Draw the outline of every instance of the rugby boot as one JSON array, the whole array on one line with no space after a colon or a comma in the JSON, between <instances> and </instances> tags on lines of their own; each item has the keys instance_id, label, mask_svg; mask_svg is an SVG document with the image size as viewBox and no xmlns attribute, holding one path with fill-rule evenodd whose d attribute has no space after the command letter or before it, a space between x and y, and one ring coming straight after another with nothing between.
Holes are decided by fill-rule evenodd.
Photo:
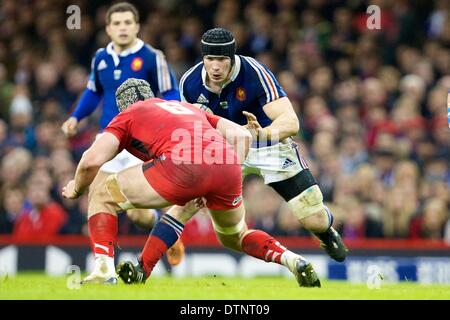
<instances>
[{"instance_id":1,"label":"rugby boot","mask_svg":"<svg viewBox=\"0 0 450 320\"><path fill-rule=\"evenodd\" d=\"M321 284L316 273L313 268L312 264L303 258L299 256L295 264L294 274L300 287L321 287Z\"/></svg>"},{"instance_id":2,"label":"rugby boot","mask_svg":"<svg viewBox=\"0 0 450 320\"><path fill-rule=\"evenodd\" d=\"M116 269L118 276L122 279L125 284L145 284L146 278L143 267L139 262L135 265L130 261L123 261L118 264L118 265Z\"/></svg>"},{"instance_id":3,"label":"rugby boot","mask_svg":"<svg viewBox=\"0 0 450 320\"><path fill-rule=\"evenodd\" d=\"M313 233L318 237L321 242L321 246L327 253L330 257L336 261L341 262L345 260L348 250L338 232L331 226L326 232L320 233Z\"/></svg>"}]
</instances>

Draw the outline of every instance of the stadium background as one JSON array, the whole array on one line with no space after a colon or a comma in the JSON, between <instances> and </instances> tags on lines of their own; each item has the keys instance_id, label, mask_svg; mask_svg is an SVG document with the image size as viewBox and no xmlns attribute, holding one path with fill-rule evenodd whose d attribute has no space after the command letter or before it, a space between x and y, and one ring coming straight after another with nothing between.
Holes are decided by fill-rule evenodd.
<instances>
[{"instance_id":1,"label":"stadium background","mask_svg":"<svg viewBox=\"0 0 450 320\"><path fill-rule=\"evenodd\" d=\"M440 276L430 282L450 282L450 173L449 169L450 137L445 108L450 82L450 3L444 0L390 1L260 0L246 1L228 0L216 1L204 0L188 1L166 0L162 1L130 1L138 7L141 18L141 39L164 52L178 79L191 66L200 60L199 44L202 33L213 26L222 26L232 31L236 37L238 54L254 56L272 70L291 100L300 120L301 130L296 139L335 216L335 227L343 234L359 264L337 266L329 262L308 233L302 230L279 196L255 177L246 180L245 191L248 224L287 239L296 251L314 255L322 265L320 274L349 279L348 268L359 268L360 282L370 263L385 261L382 267L394 270L408 267L407 278L417 280L420 267ZM63 273L61 260L88 268L87 255L86 195L78 201L67 201L60 197L60 189L74 174L77 162L98 131L98 110L90 119L83 121L79 134L73 139L66 139L60 129L86 84L91 59L97 48L105 46L109 41L104 29L104 16L110 1L39 1L3 0L0 4L0 255L0 267L10 272L38 268ZM184 236L189 250L194 252L225 253L217 245L208 216L203 211L186 227ZM146 232L134 226L122 214L118 233L139 237L122 239L122 248L138 251ZM371 3L381 6L381 30L368 30L366 9ZM73 3L81 8L81 29L67 29L67 7ZM432 256L436 259L417 262L417 257ZM404 280L398 271L393 279ZM394 257L387 262L379 256ZM53 255L55 263L46 261ZM375 258L369 261L364 256Z\"/></svg>"}]
</instances>

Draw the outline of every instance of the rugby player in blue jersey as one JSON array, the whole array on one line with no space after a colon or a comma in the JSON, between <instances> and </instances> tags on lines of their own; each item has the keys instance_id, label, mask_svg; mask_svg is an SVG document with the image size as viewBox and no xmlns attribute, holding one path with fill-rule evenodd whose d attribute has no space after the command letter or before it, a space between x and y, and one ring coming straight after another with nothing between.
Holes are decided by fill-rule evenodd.
<instances>
[{"instance_id":1,"label":"rugby player in blue jersey","mask_svg":"<svg viewBox=\"0 0 450 320\"><path fill-rule=\"evenodd\" d=\"M106 14L106 32L112 41L104 48L100 48L96 53L92 61L90 77L86 88L82 94L75 109L69 118L62 126L62 130L68 138L76 135L79 122L90 115L103 101L100 125L102 131L119 112L116 102L115 93L117 88L126 80L130 78L144 79L149 83L153 92L160 95L167 100L180 100L177 83L173 73L167 62L163 53L147 44L137 37L140 28L138 11L131 3L121 2L110 7ZM106 213L99 213L88 217L88 224L90 232L91 242L95 257L95 264L94 271L83 282L91 282L116 281L114 259L114 252L98 244L102 239L102 233L113 233L117 238L117 217ZM91 187L103 183L109 174L117 172L143 162L125 150L113 159L102 166ZM158 211L146 209L133 209L126 212L132 221L144 227L151 228L158 219ZM178 264L184 253L183 243L178 242L167 253L168 262L172 265ZM93 234L100 238L94 239ZM90 205L96 205L92 201ZM99 212L94 210L88 212ZM95 229L95 234L91 231Z\"/></svg>"},{"instance_id":2,"label":"rugby player in blue jersey","mask_svg":"<svg viewBox=\"0 0 450 320\"><path fill-rule=\"evenodd\" d=\"M344 260L348 251L340 236L332 226L333 217L329 209L324 205L322 193L306 162L302 157L296 144L291 137L296 136L299 130L299 120L287 96L270 70L253 58L235 54L235 40L232 33L222 28L214 28L204 33L201 42L202 61L187 71L180 80L181 100L198 105L205 110L244 126L253 132L255 142L242 166L243 176L252 173L262 176L266 184L272 187L288 204L291 210L301 224L319 238L322 246L330 257L339 262Z\"/></svg>"}]
</instances>

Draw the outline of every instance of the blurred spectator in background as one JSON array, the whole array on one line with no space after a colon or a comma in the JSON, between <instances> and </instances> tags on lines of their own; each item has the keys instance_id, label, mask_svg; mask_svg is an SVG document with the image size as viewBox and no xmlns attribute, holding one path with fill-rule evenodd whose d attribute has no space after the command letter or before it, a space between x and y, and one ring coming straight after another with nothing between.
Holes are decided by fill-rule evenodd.
<instances>
[{"instance_id":1,"label":"blurred spectator in background","mask_svg":"<svg viewBox=\"0 0 450 320\"><path fill-rule=\"evenodd\" d=\"M0 213L0 233L11 234L14 228L14 225L18 216L19 216L22 211L24 204L24 196L23 191L19 188L10 188L5 190L3 197L3 202L1 206Z\"/></svg>"},{"instance_id":2,"label":"blurred spectator in background","mask_svg":"<svg viewBox=\"0 0 450 320\"><path fill-rule=\"evenodd\" d=\"M34 176L34 180L30 180L27 187L25 204L20 213L15 220L14 226L12 234L18 239L27 240L37 239L57 235L67 220L67 214L63 207L55 202L51 198L49 189L51 181L48 181L49 177L44 175L40 177Z\"/></svg>"},{"instance_id":3,"label":"blurred spectator in background","mask_svg":"<svg viewBox=\"0 0 450 320\"><path fill-rule=\"evenodd\" d=\"M419 203L416 194L404 189L399 186L393 186L388 189L384 200L383 221L382 219L384 236L388 238L407 238L409 234L408 234L412 216L416 213Z\"/></svg>"},{"instance_id":4,"label":"blurred spectator in background","mask_svg":"<svg viewBox=\"0 0 450 320\"><path fill-rule=\"evenodd\" d=\"M4 192L8 189L12 188L21 187L26 182L27 178L32 162L32 156L30 152L24 148L14 148L4 157L2 159L0 166L0 172L2 187L2 192Z\"/></svg>"},{"instance_id":5,"label":"blurred spectator in background","mask_svg":"<svg viewBox=\"0 0 450 320\"><path fill-rule=\"evenodd\" d=\"M449 218L449 216L447 208L447 204L443 201L436 198L432 198L427 200L425 204L421 213L416 217L412 221L409 232L411 238L438 239L443 239L446 227L446 223Z\"/></svg>"},{"instance_id":6,"label":"blurred spectator in background","mask_svg":"<svg viewBox=\"0 0 450 320\"><path fill-rule=\"evenodd\" d=\"M344 213L342 224L338 228L339 232L347 239L381 238L383 237L383 228L381 223L369 216L361 202L355 197L348 197L339 204Z\"/></svg>"},{"instance_id":7,"label":"blurred spectator in background","mask_svg":"<svg viewBox=\"0 0 450 320\"><path fill-rule=\"evenodd\" d=\"M377 235L392 238L450 238L450 137L446 109L447 93L450 88L450 2L446 0L423 2L418 10L413 2L403 1L380 2L382 18L380 31L366 28L366 4L355 5L341 1L224 1L161 1L149 3L137 2L141 20L140 38L163 51L177 78L199 60L201 35L209 28L220 26L230 29L236 38L237 53L256 57L268 65L288 95L301 122L299 135L296 139L335 216L335 225L348 237L365 237ZM0 2L0 184L0 233L11 233L18 217L37 217L31 211L26 190L37 174L39 182L47 185L48 205L54 198L66 214L55 232L80 234L86 231L85 200L67 202L59 198L59 188L73 172L74 166L97 133L99 114L95 112L91 119L80 122L78 137L67 140L58 130L67 114L72 111L87 83L90 61L97 48L106 46L110 40L105 32L105 14L108 7L104 2L77 1L82 11L81 29L67 29L65 8L73 3L69 1L5 1ZM245 192L248 221L274 234L303 235L285 207L256 180L247 179ZM199 214L195 219L195 232L209 233L210 221ZM122 221L120 233L138 233L142 231ZM342 205L349 198L348 208Z\"/></svg>"}]
</instances>

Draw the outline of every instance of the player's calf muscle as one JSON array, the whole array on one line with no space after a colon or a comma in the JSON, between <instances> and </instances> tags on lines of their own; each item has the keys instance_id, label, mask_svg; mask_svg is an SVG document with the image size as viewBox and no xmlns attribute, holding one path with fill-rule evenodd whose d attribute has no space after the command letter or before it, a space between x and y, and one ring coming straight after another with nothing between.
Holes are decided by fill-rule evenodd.
<instances>
[{"instance_id":1,"label":"player's calf muscle","mask_svg":"<svg viewBox=\"0 0 450 320\"><path fill-rule=\"evenodd\" d=\"M324 208L322 210L314 214L304 218L300 219L299 221L304 227L313 232L323 232L327 230L329 226L330 222L330 221L326 212Z\"/></svg>"}]
</instances>

